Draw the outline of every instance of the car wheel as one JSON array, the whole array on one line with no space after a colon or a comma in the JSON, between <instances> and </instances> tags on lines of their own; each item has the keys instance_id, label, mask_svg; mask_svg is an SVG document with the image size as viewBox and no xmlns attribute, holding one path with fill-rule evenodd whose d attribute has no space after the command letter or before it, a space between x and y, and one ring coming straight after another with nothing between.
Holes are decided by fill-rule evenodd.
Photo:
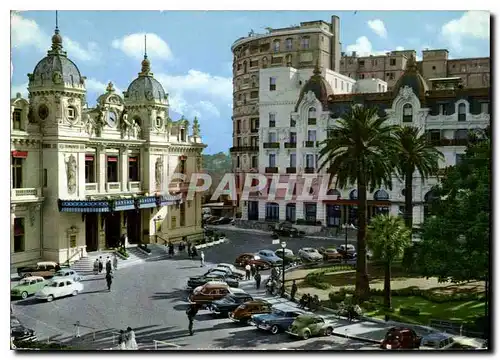
<instances>
[{"instance_id":1,"label":"car wheel","mask_svg":"<svg viewBox=\"0 0 500 360\"><path fill-rule=\"evenodd\" d=\"M326 336L331 336L333 332L333 329L331 327L327 327L329 328L326 328L325 333Z\"/></svg>"},{"instance_id":2,"label":"car wheel","mask_svg":"<svg viewBox=\"0 0 500 360\"><path fill-rule=\"evenodd\" d=\"M72 293L72 296L76 296L78 293L77 289L76 291L75 289Z\"/></svg>"},{"instance_id":3,"label":"car wheel","mask_svg":"<svg viewBox=\"0 0 500 360\"><path fill-rule=\"evenodd\" d=\"M25 290L23 293L22 291L21 297L22 299L26 299L28 296L28 294Z\"/></svg>"},{"instance_id":4,"label":"car wheel","mask_svg":"<svg viewBox=\"0 0 500 360\"><path fill-rule=\"evenodd\" d=\"M277 325L273 325L271 328L271 333L273 334L277 334L279 331L279 327Z\"/></svg>"},{"instance_id":5,"label":"car wheel","mask_svg":"<svg viewBox=\"0 0 500 360\"><path fill-rule=\"evenodd\" d=\"M305 340L309 339L311 334L309 330L305 330L303 333L303 336L302 336L304 340Z\"/></svg>"},{"instance_id":6,"label":"car wheel","mask_svg":"<svg viewBox=\"0 0 500 360\"><path fill-rule=\"evenodd\" d=\"M47 302L50 302L54 300L54 299L53 295L49 295L47 298Z\"/></svg>"}]
</instances>

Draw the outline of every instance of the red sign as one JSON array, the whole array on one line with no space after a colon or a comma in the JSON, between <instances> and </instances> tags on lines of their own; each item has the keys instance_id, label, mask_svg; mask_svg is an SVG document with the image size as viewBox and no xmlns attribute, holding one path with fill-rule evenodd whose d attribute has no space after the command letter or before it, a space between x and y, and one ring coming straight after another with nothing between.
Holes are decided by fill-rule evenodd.
<instances>
[{"instance_id":1,"label":"red sign","mask_svg":"<svg viewBox=\"0 0 500 360\"><path fill-rule=\"evenodd\" d=\"M114 156L108 156L107 159L108 162L117 162L118 160L118 158Z\"/></svg>"},{"instance_id":2,"label":"red sign","mask_svg":"<svg viewBox=\"0 0 500 360\"><path fill-rule=\"evenodd\" d=\"M94 161L94 156L92 155L86 155L85 158L86 161Z\"/></svg>"},{"instance_id":3,"label":"red sign","mask_svg":"<svg viewBox=\"0 0 500 360\"><path fill-rule=\"evenodd\" d=\"M137 162L137 157L129 157L129 162Z\"/></svg>"},{"instance_id":4,"label":"red sign","mask_svg":"<svg viewBox=\"0 0 500 360\"><path fill-rule=\"evenodd\" d=\"M28 152L26 151L13 151L11 152L12 156L12 157L17 158L27 158L28 154Z\"/></svg>"}]
</instances>

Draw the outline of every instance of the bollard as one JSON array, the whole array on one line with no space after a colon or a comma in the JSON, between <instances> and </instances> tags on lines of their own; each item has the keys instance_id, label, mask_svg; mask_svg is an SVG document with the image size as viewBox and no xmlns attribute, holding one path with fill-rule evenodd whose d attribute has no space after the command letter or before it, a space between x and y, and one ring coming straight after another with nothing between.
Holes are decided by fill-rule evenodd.
<instances>
[{"instance_id":1,"label":"bollard","mask_svg":"<svg viewBox=\"0 0 500 360\"><path fill-rule=\"evenodd\" d=\"M76 332L75 336L76 338L80 338L80 323L78 320L74 325L76 328Z\"/></svg>"}]
</instances>

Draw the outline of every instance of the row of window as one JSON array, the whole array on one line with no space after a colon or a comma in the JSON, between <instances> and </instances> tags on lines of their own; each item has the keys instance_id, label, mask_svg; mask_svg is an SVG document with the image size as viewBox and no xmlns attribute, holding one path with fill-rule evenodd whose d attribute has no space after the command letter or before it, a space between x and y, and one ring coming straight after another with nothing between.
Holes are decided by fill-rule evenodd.
<instances>
[{"instance_id":1,"label":"row of window","mask_svg":"<svg viewBox=\"0 0 500 360\"><path fill-rule=\"evenodd\" d=\"M251 162L250 167L253 168L258 168L258 156L254 155L252 156L251 157ZM240 155L236 156L236 168L240 168L241 166Z\"/></svg>"},{"instance_id":2,"label":"row of window","mask_svg":"<svg viewBox=\"0 0 500 360\"><path fill-rule=\"evenodd\" d=\"M258 130L259 128L259 118L253 118L251 119L250 120L250 130L253 132ZM237 134L241 133L242 127L242 120L237 120L236 123L236 132ZM244 123L245 125L245 122Z\"/></svg>"},{"instance_id":3,"label":"row of window","mask_svg":"<svg viewBox=\"0 0 500 360\"><path fill-rule=\"evenodd\" d=\"M316 168L318 164L318 154L306 154L305 157L305 167L308 168ZM273 153L272 153L268 155L269 167L273 167L271 168L277 167L277 164L276 159L277 155ZM289 156L289 167L293 168L297 168L296 153L290 153Z\"/></svg>"},{"instance_id":4,"label":"row of window","mask_svg":"<svg viewBox=\"0 0 500 360\"><path fill-rule=\"evenodd\" d=\"M267 116L269 116L269 120L268 127L272 128L276 127L276 113L272 112ZM312 120L316 120L317 113L316 112L316 108L312 107L311 106L308 110L308 121ZM292 119L290 119L290 127L295 127L296 125L296 121ZM309 124L312 125L316 125L314 124Z\"/></svg>"},{"instance_id":5,"label":"row of window","mask_svg":"<svg viewBox=\"0 0 500 360\"><path fill-rule=\"evenodd\" d=\"M413 122L413 108L411 104L405 104L403 107L403 122ZM458 106L458 112L457 117L458 121L466 121L467 111L466 104L460 103ZM481 113L489 114L489 103L485 102L481 104ZM448 115L446 110L447 108L445 104L439 104L439 115Z\"/></svg>"},{"instance_id":6,"label":"row of window","mask_svg":"<svg viewBox=\"0 0 500 360\"><path fill-rule=\"evenodd\" d=\"M308 130L307 135L307 140L305 140L309 142L313 142L317 141L316 134L316 130ZM268 142L270 143L274 143L278 142L277 137L277 133L275 132L269 132L268 135ZM297 133L295 132L290 132L289 135L289 139L288 143L297 143Z\"/></svg>"},{"instance_id":7,"label":"row of window","mask_svg":"<svg viewBox=\"0 0 500 360\"><path fill-rule=\"evenodd\" d=\"M392 66L396 66L396 60L395 58L391 58L390 60L389 58L389 65ZM367 61L363 59L362 61L361 59L357 61L359 67L364 67L365 65L365 61ZM371 65L374 66L378 66L378 59L372 59L371 61ZM351 65L354 63L354 59L352 58L350 58L347 60L349 65ZM341 67L342 66L345 64L345 60L342 59L340 62ZM386 58L381 62L384 63L385 63Z\"/></svg>"}]
</instances>

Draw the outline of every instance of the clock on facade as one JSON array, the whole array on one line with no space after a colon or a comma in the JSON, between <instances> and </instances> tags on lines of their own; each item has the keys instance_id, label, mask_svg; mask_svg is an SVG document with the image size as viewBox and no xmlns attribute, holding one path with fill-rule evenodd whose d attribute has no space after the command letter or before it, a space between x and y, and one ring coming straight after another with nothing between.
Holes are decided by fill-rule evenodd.
<instances>
[{"instance_id":1,"label":"clock on facade","mask_svg":"<svg viewBox=\"0 0 500 360\"><path fill-rule=\"evenodd\" d=\"M38 114L40 118L40 119L44 120L48 117L49 113L49 110L47 106L43 104L39 106L38 110Z\"/></svg>"},{"instance_id":2,"label":"clock on facade","mask_svg":"<svg viewBox=\"0 0 500 360\"><path fill-rule=\"evenodd\" d=\"M111 111L109 111L108 114L108 118L107 120L108 124L110 127L114 127L116 125L117 121L117 116L115 112Z\"/></svg>"}]
</instances>

